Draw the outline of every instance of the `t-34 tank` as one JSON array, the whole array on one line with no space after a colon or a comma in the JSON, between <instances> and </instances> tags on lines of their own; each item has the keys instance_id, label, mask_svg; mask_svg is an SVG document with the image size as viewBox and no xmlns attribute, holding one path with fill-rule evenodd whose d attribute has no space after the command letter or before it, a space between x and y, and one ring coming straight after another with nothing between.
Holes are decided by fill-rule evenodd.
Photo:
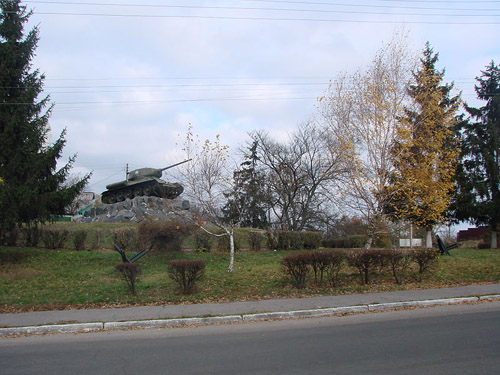
<instances>
[{"instance_id":1,"label":"t-34 tank","mask_svg":"<svg viewBox=\"0 0 500 375\"><path fill-rule=\"evenodd\" d=\"M110 184L106 186L106 190L101 195L101 201L106 204L109 204L122 201L126 199L131 199L138 196L153 196L170 199L174 199L182 193L184 189L179 183L170 183L161 179L163 171L187 162L192 159L189 159L160 169L150 168L141 168L128 172L126 180Z\"/></svg>"}]
</instances>

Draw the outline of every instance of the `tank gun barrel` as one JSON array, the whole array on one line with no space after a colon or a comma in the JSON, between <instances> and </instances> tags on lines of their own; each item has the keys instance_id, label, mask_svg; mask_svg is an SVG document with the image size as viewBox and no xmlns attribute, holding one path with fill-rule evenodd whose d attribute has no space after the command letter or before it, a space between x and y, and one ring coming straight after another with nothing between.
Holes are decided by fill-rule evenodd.
<instances>
[{"instance_id":1,"label":"tank gun barrel","mask_svg":"<svg viewBox=\"0 0 500 375\"><path fill-rule=\"evenodd\" d=\"M177 166L183 164L192 160L191 158L186 160L185 160L177 163L160 169L163 173L163 171Z\"/></svg>"}]
</instances>

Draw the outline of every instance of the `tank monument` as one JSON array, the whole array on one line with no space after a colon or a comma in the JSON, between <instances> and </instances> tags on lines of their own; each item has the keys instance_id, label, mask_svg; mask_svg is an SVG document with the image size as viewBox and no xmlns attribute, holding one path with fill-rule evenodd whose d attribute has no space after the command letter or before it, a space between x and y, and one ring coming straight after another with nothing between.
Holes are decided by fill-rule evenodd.
<instances>
[{"instance_id":1,"label":"tank monument","mask_svg":"<svg viewBox=\"0 0 500 375\"><path fill-rule=\"evenodd\" d=\"M168 219L176 217L189 215L189 201L178 199L184 190L182 184L168 182L161 179L164 171L190 161L189 159L160 169L152 168L142 168L133 170L127 173L125 180L106 185L106 191L101 193L101 204L97 203L84 213L86 214L77 221L84 222L139 222L146 218L159 219Z\"/></svg>"}]
</instances>

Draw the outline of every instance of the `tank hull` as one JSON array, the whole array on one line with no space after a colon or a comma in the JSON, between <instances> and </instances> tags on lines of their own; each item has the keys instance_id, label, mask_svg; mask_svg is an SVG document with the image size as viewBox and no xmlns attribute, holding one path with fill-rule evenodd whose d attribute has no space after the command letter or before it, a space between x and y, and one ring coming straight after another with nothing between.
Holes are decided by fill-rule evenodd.
<instances>
[{"instance_id":1,"label":"tank hull","mask_svg":"<svg viewBox=\"0 0 500 375\"><path fill-rule=\"evenodd\" d=\"M178 183L168 183L160 179L155 178L141 181L123 181L105 186L107 190L101 194L101 201L106 204L110 204L122 201L126 199L132 199L138 196L154 196L169 199L173 199L179 196L184 190L183 186Z\"/></svg>"}]
</instances>

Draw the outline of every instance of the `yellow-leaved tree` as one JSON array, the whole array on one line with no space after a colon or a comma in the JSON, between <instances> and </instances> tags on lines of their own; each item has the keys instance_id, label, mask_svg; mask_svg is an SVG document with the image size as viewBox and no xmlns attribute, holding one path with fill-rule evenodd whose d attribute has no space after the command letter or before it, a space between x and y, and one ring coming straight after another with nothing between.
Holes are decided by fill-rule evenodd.
<instances>
[{"instance_id":1,"label":"yellow-leaved tree","mask_svg":"<svg viewBox=\"0 0 500 375\"><path fill-rule=\"evenodd\" d=\"M392 150L393 162L392 184L389 188L392 198L388 210L396 219L409 221L416 225L426 228L426 247L432 247L432 227L445 219L445 214L449 206L454 186L454 176L459 150L459 145L452 130L457 120L457 112L460 102L459 96L450 96L454 84L443 84L444 71L438 71L435 66L439 55L434 53L428 42L423 52L419 69L414 74L414 83L408 87L408 94L413 103L406 110L397 127L396 136Z\"/></svg>"}]
</instances>

